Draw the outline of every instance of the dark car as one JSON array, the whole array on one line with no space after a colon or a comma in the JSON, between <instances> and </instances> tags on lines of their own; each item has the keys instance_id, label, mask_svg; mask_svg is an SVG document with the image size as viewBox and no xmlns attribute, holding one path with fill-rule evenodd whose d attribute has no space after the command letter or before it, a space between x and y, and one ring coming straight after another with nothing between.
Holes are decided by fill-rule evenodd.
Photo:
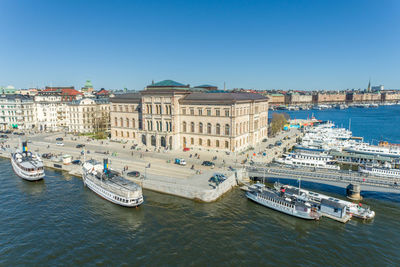
<instances>
[{"instance_id":1,"label":"dark car","mask_svg":"<svg viewBox=\"0 0 400 267\"><path fill-rule=\"evenodd\" d=\"M268 147L270 149L271 149L275 146L273 144L269 144Z\"/></svg>"},{"instance_id":2,"label":"dark car","mask_svg":"<svg viewBox=\"0 0 400 267\"><path fill-rule=\"evenodd\" d=\"M56 141L63 141L63 138L59 137L60 138L56 138Z\"/></svg>"},{"instance_id":3,"label":"dark car","mask_svg":"<svg viewBox=\"0 0 400 267\"><path fill-rule=\"evenodd\" d=\"M80 165L81 163L81 161L79 160L73 160L71 163L75 165Z\"/></svg>"},{"instance_id":4,"label":"dark car","mask_svg":"<svg viewBox=\"0 0 400 267\"><path fill-rule=\"evenodd\" d=\"M282 142L280 141L276 141L275 144L277 146L281 146L282 144Z\"/></svg>"},{"instance_id":5,"label":"dark car","mask_svg":"<svg viewBox=\"0 0 400 267\"><path fill-rule=\"evenodd\" d=\"M51 153L44 153L43 155L42 153L42 158L49 159L53 156L52 155Z\"/></svg>"},{"instance_id":6,"label":"dark car","mask_svg":"<svg viewBox=\"0 0 400 267\"><path fill-rule=\"evenodd\" d=\"M265 138L261 141L263 142L267 142L267 138Z\"/></svg>"},{"instance_id":7,"label":"dark car","mask_svg":"<svg viewBox=\"0 0 400 267\"><path fill-rule=\"evenodd\" d=\"M127 175L131 177L139 177L140 176L140 172L136 171L130 171L132 172L128 172Z\"/></svg>"},{"instance_id":8,"label":"dark car","mask_svg":"<svg viewBox=\"0 0 400 267\"><path fill-rule=\"evenodd\" d=\"M215 164L213 162L209 161L203 161L202 164L204 166L215 166Z\"/></svg>"},{"instance_id":9,"label":"dark car","mask_svg":"<svg viewBox=\"0 0 400 267\"><path fill-rule=\"evenodd\" d=\"M8 138L8 136L6 135L0 135L0 138Z\"/></svg>"},{"instance_id":10,"label":"dark car","mask_svg":"<svg viewBox=\"0 0 400 267\"><path fill-rule=\"evenodd\" d=\"M86 145L82 144L78 144L77 143L76 148L82 148Z\"/></svg>"}]
</instances>

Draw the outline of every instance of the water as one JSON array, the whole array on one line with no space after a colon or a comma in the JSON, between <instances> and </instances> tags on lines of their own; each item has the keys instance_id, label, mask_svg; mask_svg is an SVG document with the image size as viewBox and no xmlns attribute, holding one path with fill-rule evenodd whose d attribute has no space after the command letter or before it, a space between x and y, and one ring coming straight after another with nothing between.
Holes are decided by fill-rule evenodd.
<instances>
[{"instance_id":1,"label":"water","mask_svg":"<svg viewBox=\"0 0 400 267\"><path fill-rule=\"evenodd\" d=\"M235 189L215 203L205 204L172 196L145 191L145 204L137 209L124 208L105 201L83 186L81 179L47 169L45 180L37 183L25 182L13 174L9 160L0 159L0 266L36 265L41 266L68 265L95 265L158 266L162 265L197 266L215 265L222 266L250 265L293 266L327 265L332 266L400 266L398 247L400 240L400 198L396 195L371 194L366 196L365 202L373 207L377 214L373 221L367 222L354 219L345 225L325 218L318 222L306 221L291 217L258 205L247 200L239 189ZM370 110L338 111L318 111L318 118L331 119L329 112L335 114L334 119L345 122L348 116L353 117L352 128L355 134L372 137L379 131L395 140L399 140L399 131L392 127L400 108L387 107L380 109L374 109L375 115L369 114ZM312 185L303 181L302 186L321 191L327 191L334 196L343 196L343 189L321 185ZM358 132L364 128L355 118L364 114L364 123L378 127L365 127L365 133Z\"/></svg>"}]
</instances>

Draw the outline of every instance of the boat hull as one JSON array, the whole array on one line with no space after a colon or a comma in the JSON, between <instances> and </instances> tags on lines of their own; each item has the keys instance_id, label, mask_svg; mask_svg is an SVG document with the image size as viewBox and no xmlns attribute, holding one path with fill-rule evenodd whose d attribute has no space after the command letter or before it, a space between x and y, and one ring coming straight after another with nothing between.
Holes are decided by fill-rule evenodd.
<instances>
[{"instance_id":1,"label":"boat hull","mask_svg":"<svg viewBox=\"0 0 400 267\"><path fill-rule=\"evenodd\" d=\"M22 170L19 167L15 161L13 155L11 155L11 162L14 173L21 178L28 181L38 181L43 179L45 175L44 171L40 174L34 176Z\"/></svg>"},{"instance_id":2,"label":"boat hull","mask_svg":"<svg viewBox=\"0 0 400 267\"><path fill-rule=\"evenodd\" d=\"M318 220L319 216L314 217L305 212L299 212L295 210L292 208L287 207L283 207L279 205L278 204L265 199L263 199L255 195L250 192L246 192L246 197L251 200L259 204L277 211L296 217L307 220Z\"/></svg>"},{"instance_id":3,"label":"boat hull","mask_svg":"<svg viewBox=\"0 0 400 267\"><path fill-rule=\"evenodd\" d=\"M134 202L128 203L120 201L116 199L117 195L105 190L95 183L86 177L85 173L83 176L83 181L85 186L86 186L95 193L101 197L115 204L126 207L136 207L140 206L143 202L143 196L142 196Z\"/></svg>"}]
</instances>

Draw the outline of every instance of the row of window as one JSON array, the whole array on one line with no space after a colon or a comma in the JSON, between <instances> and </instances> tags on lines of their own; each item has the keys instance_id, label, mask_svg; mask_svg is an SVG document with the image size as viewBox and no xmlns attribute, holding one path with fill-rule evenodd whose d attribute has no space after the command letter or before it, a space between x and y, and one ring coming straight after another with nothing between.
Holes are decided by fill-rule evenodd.
<instances>
[{"instance_id":1,"label":"row of window","mask_svg":"<svg viewBox=\"0 0 400 267\"><path fill-rule=\"evenodd\" d=\"M135 119L133 118L134 119L125 118L125 122L124 124L124 119L122 118L119 119L119 126L118 123L118 119L116 116L114 119L114 126L116 127L120 126L118 127L124 127L129 128L129 127L133 128L137 128L136 127Z\"/></svg>"},{"instance_id":2,"label":"row of window","mask_svg":"<svg viewBox=\"0 0 400 267\"><path fill-rule=\"evenodd\" d=\"M212 134L221 135L221 126L218 122L215 126L215 131L213 131L213 127L211 123L207 123L206 128L206 133L208 134ZM197 133L203 134L204 133L203 128L203 123L199 122L197 128ZM230 135L230 126L229 124L225 124L224 133L224 135ZM189 132L187 123L184 121L182 124L182 132L187 133L185 132ZM195 133L196 131L195 123L191 121L190 126L190 131L191 133Z\"/></svg>"},{"instance_id":3,"label":"row of window","mask_svg":"<svg viewBox=\"0 0 400 267\"><path fill-rule=\"evenodd\" d=\"M212 141L209 139L206 140L204 144L203 143L203 139L199 138L197 144L195 144L195 139L190 137L190 145L196 145L201 146L206 145L207 147L211 147L212 145ZM223 143L218 140L215 140L215 147L218 148L222 148ZM183 143L185 147L188 145L189 145L188 141L185 136L184 138L183 136ZM225 141L224 146L224 148L229 149L229 141Z\"/></svg>"},{"instance_id":4,"label":"row of window","mask_svg":"<svg viewBox=\"0 0 400 267\"><path fill-rule=\"evenodd\" d=\"M132 131L131 135L129 131L123 132L125 131L114 131L115 138L116 137L120 137L135 138L135 133L133 132Z\"/></svg>"},{"instance_id":5,"label":"row of window","mask_svg":"<svg viewBox=\"0 0 400 267\"><path fill-rule=\"evenodd\" d=\"M171 132L172 130L172 122L168 121L165 122L165 127L163 130L163 123L160 121L156 121L156 130L161 132L164 130L164 131ZM147 127L146 129L151 131L155 130L153 127L153 121L151 120L147 120Z\"/></svg>"},{"instance_id":6,"label":"row of window","mask_svg":"<svg viewBox=\"0 0 400 267\"><path fill-rule=\"evenodd\" d=\"M197 108L197 113L195 114L195 108L188 108L188 114L186 108L182 108L182 114L184 115L197 115L202 116L203 114L203 108ZM221 116L221 110L219 109L214 109L214 111L213 113L211 108L206 108L206 115L209 116ZM230 113L229 114L229 109L224 109L224 115L227 117L229 117Z\"/></svg>"},{"instance_id":7,"label":"row of window","mask_svg":"<svg viewBox=\"0 0 400 267\"><path fill-rule=\"evenodd\" d=\"M164 114L171 115L172 113L172 109L171 105L164 105L164 106L160 104L146 104L145 107L145 113L149 114L153 114L153 106L155 107L155 112L154 114Z\"/></svg>"},{"instance_id":8,"label":"row of window","mask_svg":"<svg viewBox=\"0 0 400 267\"><path fill-rule=\"evenodd\" d=\"M123 112L135 112L136 108L136 106L134 105L120 105L116 106L118 105L113 105L113 111L116 112L118 111Z\"/></svg>"}]
</instances>

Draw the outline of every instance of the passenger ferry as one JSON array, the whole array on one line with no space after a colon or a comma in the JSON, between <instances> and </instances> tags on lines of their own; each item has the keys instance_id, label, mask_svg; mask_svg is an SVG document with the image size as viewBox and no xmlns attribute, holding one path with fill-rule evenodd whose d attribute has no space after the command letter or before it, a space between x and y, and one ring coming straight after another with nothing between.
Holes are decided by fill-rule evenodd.
<instances>
[{"instance_id":1,"label":"passenger ferry","mask_svg":"<svg viewBox=\"0 0 400 267\"><path fill-rule=\"evenodd\" d=\"M287 154L284 154L282 158L274 160L276 161L276 162L288 165L305 167L316 168L331 169L336 170L340 170L340 168L333 159L333 157L328 155L323 154L301 153L291 153Z\"/></svg>"},{"instance_id":2,"label":"passenger ferry","mask_svg":"<svg viewBox=\"0 0 400 267\"><path fill-rule=\"evenodd\" d=\"M360 167L359 170L360 172L365 173L371 175L384 177L399 178L400 180L400 169L384 168L377 167L371 166L365 166L364 168Z\"/></svg>"},{"instance_id":3,"label":"passenger ferry","mask_svg":"<svg viewBox=\"0 0 400 267\"><path fill-rule=\"evenodd\" d=\"M82 167L83 171L83 179L84 185L89 187L93 191L100 196L109 201L116 204L127 207L135 207L141 205L143 202L142 188L137 184L132 181L125 179L116 172L108 168L108 160L104 158L104 165L94 160L90 160L85 162Z\"/></svg>"},{"instance_id":4,"label":"passenger ferry","mask_svg":"<svg viewBox=\"0 0 400 267\"><path fill-rule=\"evenodd\" d=\"M368 220L375 217L375 212L371 210L369 206L359 203L354 203L347 201L331 197L330 196L318 193L288 185L283 185L277 182L273 185L275 189L282 188L282 187L286 189L285 191L287 195L296 197L305 201L307 201L315 205L320 205L323 199L335 202L339 204L344 204L347 208L347 213L352 216L355 217Z\"/></svg>"},{"instance_id":5,"label":"passenger ferry","mask_svg":"<svg viewBox=\"0 0 400 267\"><path fill-rule=\"evenodd\" d=\"M248 187L248 191L246 193L246 197L251 200L257 203L283 213L300 218L310 220L319 220L320 214L314 209L312 207L310 203L298 200L296 197L286 195L284 191L282 192L275 190L266 188L264 184L258 183Z\"/></svg>"},{"instance_id":6,"label":"passenger ferry","mask_svg":"<svg viewBox=\"0 0 400 267\"><path fill-rule=\"evenodd\" d=\"M26 180L31 181L36 181L41 180L45 176L43 163L39 155L33 153L28 150L27 146L27 142L22 142L22 152L16 151L15 153L11 153L11 159L12 167L15 173L20 177Z\"/></svg>"},{"instance_id":7,"label":"passenger ferry","mask_svg":"<svg viewBox=\"0 0 400 267\"><path fill-rule=\"evenodd\" d=\"M370 145L367 143L356 143L356 144L349 146L351 147L344 148L345 151L358 153L374 155L378 155L392 157L400 157L400 147L396 146L380 146Z\"/></svg>"}]
</instances>

